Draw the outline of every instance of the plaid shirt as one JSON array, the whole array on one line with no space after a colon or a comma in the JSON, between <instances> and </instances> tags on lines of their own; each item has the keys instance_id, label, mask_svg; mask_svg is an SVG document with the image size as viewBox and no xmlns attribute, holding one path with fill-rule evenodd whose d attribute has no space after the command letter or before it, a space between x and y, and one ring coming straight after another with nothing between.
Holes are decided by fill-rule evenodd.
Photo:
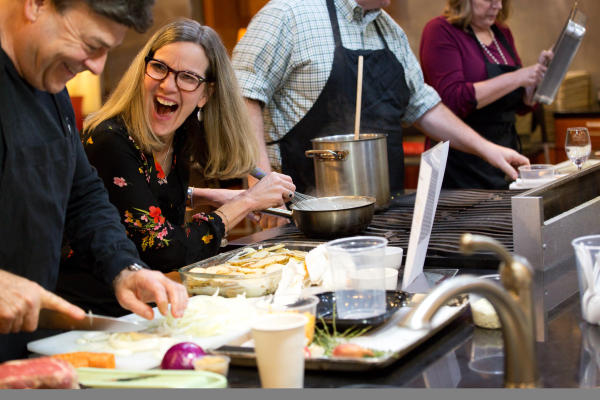
<instances>
[{"instance_id":1,"label":"plaid shirt","mask_svg":"<svg viewBox=\"0 0 600 400\"><path fill-rule=\"evenodd\" d=\"M315 103L330 75L335 47L332 29L325 0L271 0L252 20L245 35L234 49L233 64L244 96L264 103L263 116L266 142L280 139L299 122ZM411 93L409 104L401 122L412 123L440 101L438 94L424 82L419 63L411 50L405 33L384 10L375 10L366 12L353 0L334 0L337 12L343 46L349 49L380 49L384 46L376 30L374 22L378 24L390 49L404 67L406 80ZM273 169L280 170L281 163L278 145L271 145L266 147Z\"/></svg>"}]
</instances>

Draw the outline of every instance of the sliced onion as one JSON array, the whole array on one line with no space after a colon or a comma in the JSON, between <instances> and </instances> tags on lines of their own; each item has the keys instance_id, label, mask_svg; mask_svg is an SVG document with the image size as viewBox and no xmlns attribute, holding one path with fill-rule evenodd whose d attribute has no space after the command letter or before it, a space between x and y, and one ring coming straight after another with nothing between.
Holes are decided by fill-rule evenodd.
<instances>
[{"instance_id":1,"label":"sliced onion","mask_svg":"<svg viewBox=\"0 0 600 400\"><path fill-rule=\"evenodd\" d=\"M174 345L166 352L162 360L161 365L161 369L194 369L194 360L207 354L199 345L191 342L183 342Z\"/></svg>"}]
</instances>

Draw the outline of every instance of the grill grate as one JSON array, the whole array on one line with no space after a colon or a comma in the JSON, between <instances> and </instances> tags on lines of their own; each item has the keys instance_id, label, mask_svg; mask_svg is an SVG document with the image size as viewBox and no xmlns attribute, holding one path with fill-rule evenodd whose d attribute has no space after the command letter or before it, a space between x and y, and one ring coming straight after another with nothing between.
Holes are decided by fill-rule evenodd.
<instances>
[{"instance_id":1,"label":"grill grate","mask_svg":"<svg viewBox=\"0 0 600 400\"><path fill-rule=\"evenodd\" d=\"M455 267L488 269L498 267L498 259L490 253L477 253L471 256L465 256L459 251L458 244L460 236L466 232L489 236L497 240L513 253L513 235L511 205L511 197L520 192L512 191L468 190L442 190L439 199L425 263L429 267ZM414 207L415 195L394 196L388 209L375 215L370 225L363 234L387 237L390 246L398 246L407 250ZM283 241L304 241L309 240L292 225L276 238Z\"/></svg>"}]
</instances>

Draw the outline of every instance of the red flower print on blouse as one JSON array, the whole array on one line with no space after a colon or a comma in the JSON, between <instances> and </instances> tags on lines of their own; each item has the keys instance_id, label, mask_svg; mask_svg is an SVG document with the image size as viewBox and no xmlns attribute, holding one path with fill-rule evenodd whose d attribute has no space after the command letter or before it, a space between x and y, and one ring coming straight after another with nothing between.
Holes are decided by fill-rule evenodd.
<instances>
[{"instance_id":1,"label":"red flower print on blouse","mask_svg":"<svg viewBox=\"0 0 600 400\"><path fill-rule=\"evenodd\" d=\"M125 179L121 177L114 177L113 180L113 182L116 186L123 187L127 186L127 183Z\"/></svg>"},{"instance_id":2,"label":"red flower print on blouse","mask_svg":"<svg viewBox=\"0 0 600 400\"><path fill-rule=\"evenodd\" d=\"M165 179L166 176L164 171L159 163L155 160L155 166L157 170L157 175L158 179Z\"/></svg>"},{"instance_id":3,"label":"red flower print on blouse","mask_svg":"<svg viewBox=\"0 0 600 400\"><path fill-rule=\"evenodd\" d=\"M158 207L150 206L149 209L149 216L153 218L154 219L154 223L158 223L160 224L164 223L165 219L161 214L161 209Z\"/></svg>"}]
</instances>

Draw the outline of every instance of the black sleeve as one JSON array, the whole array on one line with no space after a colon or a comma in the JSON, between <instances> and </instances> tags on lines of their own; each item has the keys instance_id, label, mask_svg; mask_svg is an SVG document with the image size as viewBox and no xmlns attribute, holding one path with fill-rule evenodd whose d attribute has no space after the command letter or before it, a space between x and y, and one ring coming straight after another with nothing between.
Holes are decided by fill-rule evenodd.
<instances>
[{"instance_id":1,"label":"black sleeve","mask_svg":"<svg viewBox=\"0 0 600 400\"><path fill-rule=\"evenodd\" d=\"M87 255L92 262L93 273L106 282L110 284L121 270L134 262L141 263L138 253L133 243L127 238L125 230L121 224L117 210L109 201L107 192L103 183L99 178L94 168L90 165L78 136L72 134L75 150L76 164L67 212L65 230L66 236L73 250Z\"/></svg>"},{"instance_id":2,"label":"black sleeve","mask_svg":"<svg viewBox=\"0 0 600 400\"><path fill-rule=\"evenodd\" d=\"M208 257L217 254L224 234L224 226L219 216L213 213L195 215L192 222L185 224L179 224L166 219L160 207L159 201L152 188L157 186L159 180L152 156L144 154L124 131L115 132L118 128L104 126L104 132L100 128L85 140L85 149L91 163L95 166L109 193L110 200L117 208L128 235L134 242L143 260L152 268L166 272ZM185 201L183 194L180 198Z\"/></svg>"},{"instance_id":3,"label":"black sleeve","mask_svg":"<svg viewBox=\"0 0 600 400\"><path fill-rule=\"evenodd\" d=\"M4 133L2 128L2 124L0 122L0 178L3 174L4 170L5 150L5 146Z\"/></svg>"}]
</instances>

